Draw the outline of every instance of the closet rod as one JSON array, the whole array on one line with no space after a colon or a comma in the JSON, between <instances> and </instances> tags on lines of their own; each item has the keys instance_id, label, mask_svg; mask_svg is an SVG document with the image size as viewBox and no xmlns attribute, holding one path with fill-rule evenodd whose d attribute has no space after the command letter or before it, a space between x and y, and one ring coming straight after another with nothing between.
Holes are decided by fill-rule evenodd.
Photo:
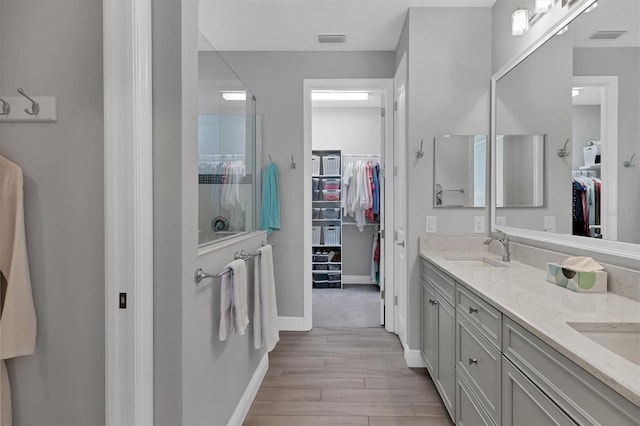
<instances>
[{"instance_id":1,"label":"closet rod","mask_svg":"<svg viewBox=\"0 0 640 426\"><path fill-rule=\"evenodd\" d=\"M342 156L345 157L353 157L370 158L368 157L378 158L382 155L378 154L347 154L343 153Z\"/></svg>"}]
</instances>

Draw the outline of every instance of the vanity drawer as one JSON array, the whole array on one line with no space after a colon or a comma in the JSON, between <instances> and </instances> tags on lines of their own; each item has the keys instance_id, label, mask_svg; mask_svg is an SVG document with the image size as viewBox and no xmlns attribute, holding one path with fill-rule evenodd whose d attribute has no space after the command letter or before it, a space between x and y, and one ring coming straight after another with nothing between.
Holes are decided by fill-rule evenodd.
<instances>
[{"instance_id":1,"label":"vanity drawer","mask_svg":"<svg viewBox=\"0 0 640 426\"><path fill-rule=\"evenodd\" d=\"M439 293L453 306L455 305L455 281L449 276L434 265L422 259L421 264L421 276L430 282Z\"/></svg>"},{"instance_id":2,"label":"vanity drawer","mask_svg":"<svg viewBox=\"0 0 640 426\"><path fill-rule=\"evenodd\" d=\"M505 316L503 322L503 353L516 366L552 400L580 425L640 425L640 407L636 406L538 338Z\"/></svg>"},{"instance_id":3,"label":"vanity drawer","mask_svg":"<svg viewBox=\"0 0 640 426\"><path fill-rule=\"evenodd\" d=\"M499 349L501 348L502 313L484 301L479 297L461 285L457 285L457 311L465 315L479 330L485 337Z\"/></svg>"},{"instance_id":4,"label":"vanity drawer","mask_svg":"<svg viewBox=\"0 0 640 426\"><path fill-rule=\"evenodd\" d=\"M494 426L494 423L482 407L476 396L468 383L468 378L464 378L464 373L458 371L456 375L456 425L461 426Z\"/></svg>"},{"instance_id":5,"label":"vanity drawer","mask_svg":"<svg viewBox=\"0 0 640 426\"><path fill-rule=\"evenodd\" d=\"M485 410L496 424L500 424L501 406L501 353L463 315L457 315L456 337L457 341L456 348L456 366L458 371L462 371L468 380L472 390L477 396Z\"/></svg>"}]
</instances>

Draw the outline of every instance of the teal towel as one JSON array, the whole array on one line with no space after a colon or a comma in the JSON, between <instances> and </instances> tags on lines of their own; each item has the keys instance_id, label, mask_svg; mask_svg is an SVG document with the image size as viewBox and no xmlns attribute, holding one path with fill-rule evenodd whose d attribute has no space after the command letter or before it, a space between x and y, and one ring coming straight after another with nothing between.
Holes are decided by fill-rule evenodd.
<instances>
[{"instance_id":1,"label":"teal towel","mask_svg":"<svg viewBox=\"0 0 640 426\"><path fill-rule=\"evenodd\" d=\"M263 183L262 205L261 214L261 230L267 230L269 235L275 230L280 230L280 206L278 180L278 169L276 163L269 163L264 170Z\"/></svg>"}]
</instances>

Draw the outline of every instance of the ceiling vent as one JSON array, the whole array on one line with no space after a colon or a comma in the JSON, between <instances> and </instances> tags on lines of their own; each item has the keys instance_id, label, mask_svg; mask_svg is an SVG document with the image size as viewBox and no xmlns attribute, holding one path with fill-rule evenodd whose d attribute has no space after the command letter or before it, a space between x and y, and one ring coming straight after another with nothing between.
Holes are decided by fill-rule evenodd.
<instances>
[{"instance_id":1,"label":"ceiling vent","mask_svg":"<svg viewBox=\"0 0 640 426\"><path fill-rule=\"evenodd\" d=\"M612 40L616 39L628 31L624 30L602 30L604 31L599 31L593 34L590 38L590 39L599 40Z\"/></svg>"},{"instance_id":2,"label":"ceiling vent","mask_svg":"<svg viewBox=\"0 0 640 426\"><path fill-rule=\"evenodd\" d=\"M329 43L333 44L340 43L345 43L346 39L346 35L344 34L318 34L318 42L321 44L325 44Z\"/></svg>"}]
</instances>

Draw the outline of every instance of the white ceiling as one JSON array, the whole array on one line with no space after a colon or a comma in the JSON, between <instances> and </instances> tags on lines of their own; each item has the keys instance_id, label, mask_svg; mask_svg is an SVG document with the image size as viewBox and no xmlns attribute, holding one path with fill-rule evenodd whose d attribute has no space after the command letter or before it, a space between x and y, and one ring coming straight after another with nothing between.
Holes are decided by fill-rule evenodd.
<instances>
[{"instance_id":1,"label":"white ceiling","mask_svg":"<svg viewBox=\"0 0 640 426\"><path fill-rule=\"evenodd\" d=\"M395 50L403 27L408 7L491 7L496 0L200 0L200 30L218 51L301 51L324 50L345 50L390 51ZM317 34L347 34L346 44L317 44ZM207 44L202 40L201 45Z\"/></svg>"},{"instance_id":2,"label":"white ceiling","mask_svg":"<svg viewBox=\"0 0 640 426\"><path fill-rule=\"evenodd\" d=\"M640 47L640 0L598 0L598 6L594 10L588 13L584 13L576 19L570 26L572 34L574 47ZM614 40L591 40L590 37L596 32L603 30L625 30L628 32Z\"/></svg>"}]
</instances>

